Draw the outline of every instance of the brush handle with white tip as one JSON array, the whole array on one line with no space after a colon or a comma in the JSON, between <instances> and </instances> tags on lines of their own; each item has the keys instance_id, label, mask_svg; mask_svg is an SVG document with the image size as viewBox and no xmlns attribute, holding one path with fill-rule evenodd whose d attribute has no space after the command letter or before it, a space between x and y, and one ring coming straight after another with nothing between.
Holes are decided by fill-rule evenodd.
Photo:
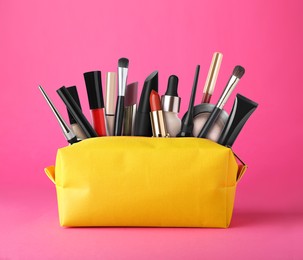
<instances>
[{"instance_id":1,"label":"brush handle with white tip","mask_svg":"<svg viewBox=\"0 0 303 260\"><path fill-rule=\"evenodd\" d=\"M206 138L206 137L219 116L224 106L232 92L245 72L244 68L240 66L236 66L233 71L233 73L228 82L216 106L205 123L200 132L198 136L200 138Z\"/></svg>"}]
</instances>

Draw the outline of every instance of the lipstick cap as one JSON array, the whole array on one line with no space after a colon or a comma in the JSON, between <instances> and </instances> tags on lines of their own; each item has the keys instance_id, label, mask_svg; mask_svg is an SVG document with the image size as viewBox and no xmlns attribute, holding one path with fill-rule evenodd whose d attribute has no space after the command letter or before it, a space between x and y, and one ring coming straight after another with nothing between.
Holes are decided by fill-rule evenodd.
<instances>
[{"instance_id":1,"label":"lipstick cap","mask_svg":"<svg viewBox=\"0 0 303 260\"><path fill-rule=\"evenodd\" d=\"M158 91L158 71L154 71L146 78L141 94L138 109L136 115L134 131L134 135L137 136L147 136L151 137L152 135L152 129L151 122L149 114L151 110L150 105L150 94L152 90Z\"/></svg>"},{"instance_id":2,"label":"lipstick cap","mask_svg":"<svg viewBox=\"0 0 303 260\"><path fill-rule=\"evenodd\" d=\"M88 72L84 73L85 82L87 91L90 109L104 108L104 102L102 89L101 72L102 71L90 71L92 72Z\"/></svg>"},{"instance_id":3,"label":"lipstick cap","mask_svg":"<svg viewBox=\"0 0 303 260\"><path fill-rule=\"evenodd\" d=\"M158 71L155 71L149 75L146 79L142 90L140 99L139 104L138 110L139 112L148 113L151 111L150 108L150 104L149 100L150 98L150 94L152 90L158 91Z\"/></svg>"},{"instance_id":4,"label":"lipstick cap","mask_svg":"<svg viewBox=\"0 0 303 260\"><path fill-rule=\"evenodd\" d=\"M81 110L82 110L78 94L76 86L71 86L66 88L69 93L75 101ZM70 110L66 110L68 111L68 115L70 124L74 124L77 123L75 119L73 117L69 111Z\"/></svg>"}]
</instances>

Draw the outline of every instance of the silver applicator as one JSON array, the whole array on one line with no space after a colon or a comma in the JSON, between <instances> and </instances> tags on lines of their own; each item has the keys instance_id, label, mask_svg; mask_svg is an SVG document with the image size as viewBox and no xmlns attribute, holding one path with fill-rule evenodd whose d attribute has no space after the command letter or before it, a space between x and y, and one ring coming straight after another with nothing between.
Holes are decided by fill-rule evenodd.
<instances>
[{"instance_id":1,"label":"silver applicator","mask_svg":"<svg viewBox=\"0 0 303 260\"><path fill-rule=\"evenodd\" d=\"M55 116L60 126L67 141L71 144L78 142L77 137L65 121L56 108L44 90L40 84L38 87L45 99Z\"/></svg>"}]
</instances>

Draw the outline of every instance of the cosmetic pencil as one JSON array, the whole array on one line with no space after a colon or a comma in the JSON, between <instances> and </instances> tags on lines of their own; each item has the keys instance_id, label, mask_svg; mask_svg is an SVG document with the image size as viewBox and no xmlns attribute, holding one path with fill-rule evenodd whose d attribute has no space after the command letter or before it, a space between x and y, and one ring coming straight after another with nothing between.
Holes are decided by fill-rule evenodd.
<instances>
[{"instance_id":1,"label":"cosmetic pencil","mask_svg":"<svg viewBox=\"0 0 303 260\"><path fill-rule=\"evenodd\" d=\"M120 58L118 62L118 94L115 113L114 131L114 135L117 136L121 136L122 134L123 125L124 111L124 102L126 86L127 82L128 70L129 60L126 58Z\"/></svg>"},{"instance_id":2,"label":"cosmetic pencil","mask_svg":"<svg viewBox=\"0 0 303 260\"><path fill-rule=\"evenodd\" d=\"M77 104L69 93L64 86L57 90L57 92L60 97L67 107L71 114L82 129L85 134L88 138L96 137L98 136L97 134L86 118Z\"/></svg>"},{"instance_id":3,"label":"cosmetic pencil","mask_svg":"<svg viewBox=\"0 0 303 260\"><path fill-rule=\"evenodd\" d=\"M194 106L196 91L198 82L200 67L200 65L197 65L195 75L192 89L191 96L187 113L184 119L183 121L182 119L181 129L179 133L178 133L176 137L192 137L193 135L193 126L194 128L193 117Z\"/></svg>"},{"instance_id":4,"label":"cosmetic pencil","mask_svg":"<svg viewBox=\"0 0 303 260\"><path fill-rule=\"evenodd\" d=\"M75 134L68 125L60 114L59 112L50 99L45 91L41 85L38 86L40 87L38 87L42 94L52 111L56 118L65 137L68 142L68 143L73 144L77 142L78 142L77 137Z\"/></svg>"},{"instance_id":5,"label":"cosmetic pencil","mask_svg":"<svg viewBox=\"0 0 303 260\"><path fill-rule=\"evenodd\" d=\"M202 128L198 136L200 138L205 138L220 114L224 106L232 92L244 74L245 73L245 69L241 66L236 66L233 71L232 75L229 80L217 104Z\"/></svg>"}]
</instances>

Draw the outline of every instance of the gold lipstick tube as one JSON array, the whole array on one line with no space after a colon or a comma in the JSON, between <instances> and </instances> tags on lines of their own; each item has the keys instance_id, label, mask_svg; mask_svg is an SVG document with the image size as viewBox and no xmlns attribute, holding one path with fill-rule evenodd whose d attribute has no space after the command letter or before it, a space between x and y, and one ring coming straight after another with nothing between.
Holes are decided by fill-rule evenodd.
<instances>
[{"instance_id":1,"label":"gold lipstick tube","mask_svg":"<svg viewBox=\"0 0 303 260\"><path fill-rule=\"evenodd\" d=\"M162 110L156 110L158 111L154 111L150 112L151 123L152 127L153 137L169 137L164 119Z\"/></svg>"}]
</instances>

